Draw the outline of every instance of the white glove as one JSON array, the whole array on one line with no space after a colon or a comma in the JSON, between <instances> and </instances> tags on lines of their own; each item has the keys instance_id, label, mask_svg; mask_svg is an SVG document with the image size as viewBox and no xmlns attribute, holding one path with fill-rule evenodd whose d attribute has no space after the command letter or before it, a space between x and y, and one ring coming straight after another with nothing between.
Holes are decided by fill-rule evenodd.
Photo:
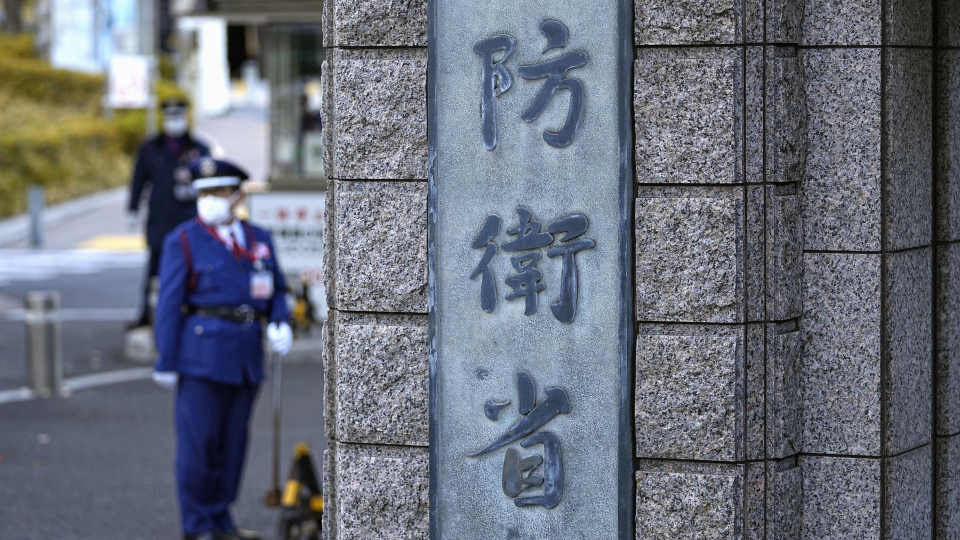
<instances>
[{"instance_id":1,"label":"white glove","mask_svg":"<svg viewBox=\"0 0 960 540\"><path fill-rule=\"evenodd\" d=\"M135 211L129 211L127 217L127 226L130 231L134 231L138 229L140 224L139 214Z\"/></svg>"},{"instance_id":2,"label":"white glove","mask_svg":"<svg viewBox=\"0 0 960 540\"><path fill-rule=\"evenodd\" d=\"M152 378L155 383L165 389L170 390L175 389L178 383L179 377L178 372L168 371L162 372L154 371L152 374Z\"/></svg>"},{"instance_id":3,"label":"white glove","mask_svg":"<svg viewBox=\"0 0 960 540\"><path fill-rule=\"evenodd\" d=\"M273 322L268 325L266 333L271 346L272 350L282 356L287 354L291 350L293 339L292 328L285 322Z\"/></svg>"}]
</instances>

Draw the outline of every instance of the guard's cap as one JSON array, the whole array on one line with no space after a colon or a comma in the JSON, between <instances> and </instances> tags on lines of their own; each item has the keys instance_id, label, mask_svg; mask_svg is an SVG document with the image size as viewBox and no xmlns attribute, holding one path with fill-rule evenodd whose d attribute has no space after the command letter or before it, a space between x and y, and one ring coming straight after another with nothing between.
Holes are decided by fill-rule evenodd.
<instances>
[{"instance_id":1,"label":"guard's cap","mask_svg":"<svg viewBox=\"0 0 960 540\"><path fill-rule=\"evenodd\" d=\"M188 104L183 100L179 98L168 98L161 103L161 107L165 115L183 115L187 113Z\"/></svg>"},{"instance_id":2,"label":"guard's cap","mask_svg":"<svg viewBox=\"0 0 960 540\"><path fill-rule=\"evenodd\" d=\"M209 157L205 157L194 161L190 164L189 168L193 181L193 186L197 191L222 187L237 187L250 177L245 171L235 164L226 160L221 160Z\"/></svg>"}]
</instances>

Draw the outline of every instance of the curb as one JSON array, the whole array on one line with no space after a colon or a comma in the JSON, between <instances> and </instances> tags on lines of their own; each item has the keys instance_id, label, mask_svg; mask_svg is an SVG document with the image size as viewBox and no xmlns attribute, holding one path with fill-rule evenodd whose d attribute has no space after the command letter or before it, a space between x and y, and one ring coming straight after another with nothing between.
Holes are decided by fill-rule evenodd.
<instances>
[{"instance_id":1,"label":"curb","mask_svg":"<svg viewBox=\"0 0 960 540\"><path fill-rule=\"evenodd\" d=\"M123 204L127 197L128 187L122 186L44 208L43 216L43 228L50 228L70 219L93 212L105 207ZM28 239L30 232L30 218L28 213L17 216L0 221L0 247L2 247Z\"/></svg>"}]
</instances>

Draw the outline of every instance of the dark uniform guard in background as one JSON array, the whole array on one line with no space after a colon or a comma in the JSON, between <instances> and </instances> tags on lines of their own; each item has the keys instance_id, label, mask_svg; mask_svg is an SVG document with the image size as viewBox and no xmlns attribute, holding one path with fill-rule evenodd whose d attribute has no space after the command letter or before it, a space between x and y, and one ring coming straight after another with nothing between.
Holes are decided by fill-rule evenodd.
<instances>
[{"instance_id":1,"label":"dark uniform guard in background","mask_svg":"<svg viewBox=\"0 0 960 540\"><path fill-rule=\"evenodd\" d=\"M146 231L146 240L150 250L150 256L144 285L140 316L130 327L146 326L151 324L148 298L152 279L157 276L164 237L179 224L196 216L196 194L191 182L189 164L210 154L208 147L195 139L188 132L188 105L182 100L172 99L163 102L163 133L147 140L140 146L132 179L128 205L130 225L135 228L139 222L138 211L143 193L149 186L149 202Z\"/></svg>"},{"instance_id":2,"label":"dark uniform guard in background","mask_svg":"<svg viewBox=\"0 0 960 540\"><path fill-rule=\"evenodd\" d=\"M190 167L197 193L198 218L182 224L165 238L160 266L159 289L155 326L158 355L153 379L162 386L176 389L175 412L177 440L176 472L184 538L188 540L261 538L257 533L236 528L228 509L237 497L245 457L251 413L259 385L264 378L263 326L272 349L283 356L292 345L292 331L287 322L286 288L269 232L233 217L233 211L244 199L239 185L248 176L232 163L204 158Z\"/></svg>"}]
</instances>

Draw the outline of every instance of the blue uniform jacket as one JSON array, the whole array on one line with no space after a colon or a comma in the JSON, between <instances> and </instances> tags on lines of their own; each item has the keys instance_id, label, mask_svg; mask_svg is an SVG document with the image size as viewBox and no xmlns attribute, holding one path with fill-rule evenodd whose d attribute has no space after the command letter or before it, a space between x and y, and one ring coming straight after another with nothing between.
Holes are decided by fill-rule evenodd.
<instances>
[{"instance_id":1,"label":"blue uniform jacket","mask_svg":"<svg viewBox=\"0 0 960 540\"><path fill-rule=\"evenodd\" d=\"M139 149L130 188L129 211L138 211L141 195L148 186L150 191L146 233L148 245L155 249L160 247L166 235L182 222L194 218L197 214L195 200L179 201L173 192L177 183L176 174L177 168L185 168L194 160L210 155L208 147L187 134L179 140L180 150L176 155L170 151L165 141L165 136L161 134L145 141ZM188 185L191 180L188 175L185 181Z\"/></svg>"},{"instance_id":2,"label":"blue uniform jacket","mask_svg":"<svg viewBox=\"0 0 960 540\"><path fill-rule=\"evenodd\" d=\"M245 304L268 314L271 322L287 320L289 314L285 297L286 287L275 253L269 232L246 223L245 234L252 230L257 246L252 251L261 253L264 266L273 274L274 292L270 299L253 299L249 292L253 263L246 259L237 260L223 243L208 232L198 218L181 224L165 238L159 272L159 291L155 320L155 339L159 355L155 365L156 371L174 371L181 374L233 385L261 382L264 378L263 361L262 324L258 322L247 324L196 314L184 314L181 308L185 305L200 307L235 307ZM196 279L193 291L188 291L189 273L180 239L181 229L186 233ZM252 242L246 237L247 249L251 248Z\"/></svg>"}]
</instances>

